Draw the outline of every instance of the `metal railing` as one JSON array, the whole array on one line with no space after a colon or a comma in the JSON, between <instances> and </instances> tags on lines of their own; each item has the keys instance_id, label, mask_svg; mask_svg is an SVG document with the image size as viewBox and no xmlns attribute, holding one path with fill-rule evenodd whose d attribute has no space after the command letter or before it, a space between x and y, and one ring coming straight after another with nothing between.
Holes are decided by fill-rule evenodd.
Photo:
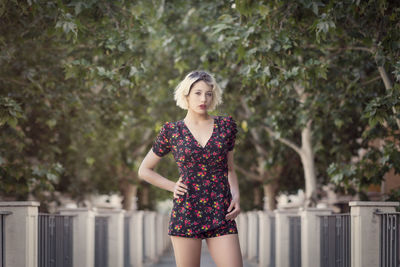
<instances>
[{"instance_id":1,"label":"metal railing","mask_svg":"<svg viewBox=\"0 0 400 267\"><path fill-rule=\"evenodd\" d=\"M38 218L38 266L45 267L72 267L73 253L72 247L73 237L73 216L52 214L39 213Z\"/></svg>"},{"instance_id":2,"label":"metal railing","mask_svg":"<svg viewBox=\"0 0 400 267\"><path fill-rule=\"evenodd\" d=\"M130 262L130 230L129 225L130 227L130 222L131 216L125 216L124 219L124 267L131 267Z\"/></svg>"},{"instance_id":3,"label":"metal railing","mask_svg":"<svg viewBox=\"0 0 400 267\"><path fill-rule=\"evenodd\" d=\"M256 237L255 243L256 247L255 249L256 253L255 257L255 261L258 262L259 260L260 255L259 254L259 246L260 238L259 234L257 234ZM258 233L259 233L260 224L258 219L254 221L256 221L256 228Z\"/></svg>"},{"instance_id":4,"label":"metal railing","mask_svg":"<svg viewBox=\"0 0 400 267\"><path fill-rule=\"evenodd\" d=\"M5 216L12 214L12 212L7 212L1 211L0 214L0 267L4 267L5 265Z\"/></svg>"},{"instance_id":5,"label":"metal railing","mask_svg":"<svg viewBox=\"0 0 400 267\"><path fill-rule=\"evenodd\" d=\"M290 266L293 267L301 267L301 217L297 215L295 216L289 216L289 240L290 238L289 254Z\"/></svg>"},{"instance_id":6,"label":"metal railing","mask_svg":"<svg viewBox=\"0 0 400 267\"><path fill-rule=\"evenodd\" d=\"M108 267L108 217L106 216L95 216L95 266L98 267Z\"/></svg>"},{"instance_id":7,"label":"metal railing","mask_svg":"<svg viewBox=\"0 0 400 267\"><path fill-rule=\"evenodd\" d=\"M351 241L350 228L350 214L336 214L332 215L326 215L320 216L320 237L321 259L321 266L328 267L350 267L351 255L351 246L350 239Z\"/></svg>"},{"instance_id":8,"label":"metal railing","mask_svg":"<svg viewBox=\"0 0 400 267\"><path fill-rule=\"evenodd\" d=\"M272 216L270 217L271 221L271 228L270 233L271 239L270 254L271 258L270 261L270 266L268 267L275 267L276 257L275 258L276 252L275 242L276 236L276 231L275 233L276 226L275 221L276 221L274 216Z\"/></svg>"},{"instance_id":9,"label":"metal railing","mask_svg":"<svg viewBox=\"0 0 400 267\"><path fill-rule=\"evenodd\" d=\"M380 216L380 267L396 267L400 266L400 249L399 245L400 239L400 229L399 231L400 223L400 212L396 212L386 213L377 211L374 213Z\"/></svg>"}]
</instances>

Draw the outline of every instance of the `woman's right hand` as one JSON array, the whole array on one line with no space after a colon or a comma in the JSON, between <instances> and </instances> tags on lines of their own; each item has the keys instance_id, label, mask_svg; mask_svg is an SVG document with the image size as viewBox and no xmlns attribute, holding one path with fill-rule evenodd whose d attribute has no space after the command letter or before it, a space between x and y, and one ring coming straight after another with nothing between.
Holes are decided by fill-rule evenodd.
<instances>
[{"instance_id":1,"label":"woman's right hand","mask_svg":"<svg viewBox=\"0 0 400 267\"><path fill-rule=\"evenodd\" d=\"M182 181L182 177L180 176L178 180L175 184L174 189L174 198L178 198L180 194L181 195L184 195L187 191L188 187Z\"/></svg>"}]
</instances>

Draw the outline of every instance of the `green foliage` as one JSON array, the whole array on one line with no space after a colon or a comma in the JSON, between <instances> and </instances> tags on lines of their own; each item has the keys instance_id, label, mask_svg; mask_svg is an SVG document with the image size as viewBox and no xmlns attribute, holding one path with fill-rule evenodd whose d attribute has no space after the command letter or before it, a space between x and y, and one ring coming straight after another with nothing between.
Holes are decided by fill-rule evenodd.
<instances>
[{"instance_id":1,"label":"green foliage","mask_svg":"<svg viewBox=\"0 0 400 267\"><path fill-rule=\"evenodd\" d=\"M163 122L181 119L185 114L174 105L172 91L179 81L189 70L202 68L213 72L224 89L224 103L214 114L232 114L241 126L236 155L238 165L252 166L256 154L249 131L267 125L281 136L300 144L300 133L307 121L312 120L312 136L319 184L334 182L338 188L351 194L362 193L369 184L379 184L390 169L399 170L398 126L396 121L399 117L399 85L400 75L398 22L400 15L400 5L394 1L323 1L301 0L253 1L249 0L188 2L183 0L165 1L107 1L101 0L79 1L37 1L3 1L0 5L0 149L0 194L25 199L31 194L46 199L51 191L61 191L80 201L90 192L110 193L119 191L122 178L138 185L136 174L138 166ZM304 184L300 162L287 147L272 141L270 136L264 135L261 140L268 151L266 169L279 165L288 166L278 190L291 192ZM177 170L171 156L158 167L164 176L177 180ZM383 67L394 85L390 90L384 87L378 68ZM170 193L151 187L152 193L160 199L170 197ZM251 118L244 118L242 100L254 114ZM244 192L251 192L252 183L241 183ZM304 88L305 99L300 99L296 87ZM132 156L133 151L145 147L141 156ZM379 149L372 144L377 140L385 140ZM360 148L367 152L362 158L358 158ZM250 201L244 207L251 209Z\"/></svg>"},{"instance_id":2,"label":"green foliage","mask_svg":"<svg viewBox=\"0 0 400 267\"><path fill-rule=\"evenodd\" d=\"M134 181L133 168L135 162L126 158L127 152L143 142L132 136L141 135L142 130L131 126L142 124L152 127L149 118L142 119L143 113L139 104L146 104L145 95L141 90L144 75L143 52L146 48L141 39L146 33L140 26L141 22L129 12L133 4L124 2L92 1L79 2L41 1L22 3L9 1L2 15L1 29L4 34L1 44L0 99L1 129L0 148L2 180L0 188L3 195L18 196L25 199L31 193L36 195L57 190L67 193L77 199L83 199L87 193L96 192L108 193L118 191L118 180L127 175ZM116 173L117 168L122 173Z\"/></svg>"},{"instance_id":3,"label":"green foliage","mask_svg":"<svg viewBox=\"0 0 400 267\"><path fill-rule=\"evenodd\" d=\"M319 183L332 182L349 193L361 193L370 184L380 184L385 174L392 168L396 168L398 145L394 140L398 140L395 109L399 110L398 84L394 85L393 89L385 90L377 67L382 66L397 79L399 50L398 40L399 34L395 20L399 15L399 5L394 2L378 1L373 2L313 1L270 1L253 6L251 1L236 1L238 14L233 13L220 16L209 37L215 39L213 49L227 62L232 62L228 69L236 70L241 85L240 92L249 104L257 110L254 126L266 124L277 133L276 137L284 137L300 144L299 133L308 120L312 120L314 150ZM369 152L356 163L351 162L353 158L358 156L359 149L365 149ZM386 144L380 149L373 147L372 142L377 139L386 139ZM295 86L304 87L305 99L301 100Z\"/></svg>"}]
</instances>

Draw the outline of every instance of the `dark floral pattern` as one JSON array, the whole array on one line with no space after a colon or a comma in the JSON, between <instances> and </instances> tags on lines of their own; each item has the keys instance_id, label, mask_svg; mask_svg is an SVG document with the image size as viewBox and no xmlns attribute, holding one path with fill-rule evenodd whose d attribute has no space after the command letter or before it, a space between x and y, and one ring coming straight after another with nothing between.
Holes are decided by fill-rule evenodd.
<instances>
[{"instance_id":1,"label":"dark floral pattern","mask_svg":"<svg viewBox=\"0 0 400 267\"><path fill-rule=\"evenodd\" d=\"M232 116L215 116L214 121L213 132L210 138L204 147L201 146L187 127L183 120L172 122L166 122L162 127L152 146L153 152L157 155L161 157L167 154L171 151L178 166L180 175L183 182L188 186L188 190L185 194L173 199L173 208L171 212L169 226L168 235L193 237L214 229L220 228L227 229L226 233L237 233L236 221L224 219L232 199L228 178L228 172L227 153L234 148L237 130L237 126Z\"/></svg>"}]
</instances>

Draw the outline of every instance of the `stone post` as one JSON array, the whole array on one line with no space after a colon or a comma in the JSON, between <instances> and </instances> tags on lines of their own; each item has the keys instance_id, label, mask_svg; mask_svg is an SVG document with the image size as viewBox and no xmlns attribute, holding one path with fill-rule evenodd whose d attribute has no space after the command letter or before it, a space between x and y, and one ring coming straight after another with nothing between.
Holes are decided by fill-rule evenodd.
<instances>
[{"instance_id":1,"label":"stone post","mask_svg":"<svg viewBox=\"0 0 400 267\"><path fill-rule=\"evenodd\" d=\"M123 267L123 262L124 242L123 238L124 230L124 219L125 211L120 209L98 209L98 214L104 216L108 216L109 220L108 221L108 266L119 267Z\"/></svg>"},{"instance_id":2,"label":"stone post","mask_svg":"<svg viewBox=\"0 0 400 267\"><path fill-rule=\"evenodd\" d=\"M258 248L259 234L258 219L258 215L256 211L251 211L247 213L248 215L248 228L247 233L248 237L248 241L247 248L248 246L247 254L247 258L250 260L256 261L258 256Z\"/></svg>"},{"instance_id":3,"label":"stone post","mask_svg":"<svg viewBox=\"0 0 400 267\"><path fill-rule=\"evenodd\" d=\"M70 215L74 216L73 223L73 266L77 266L94 267L94 258L95 248L94 244L95 238L95 215L96 211L88 208L65 208L59 209L60 215Z\"/></svg>"},{"instance_id":4,"label":"stone post","mask_svg":"<svg viewBox=\"0 0 400 267\"><path fill-rule=\"evenodd\" d=\"M144 222L144 241L145 261L148 262L156 262L157 260L156 247L156 225L155 221L156 217L156 212L152 211L145 211Z\"/></svg>"},{"instance_id":5,"label":"stone post","mask_svg":"<svg viewBox=\"0 0 400 267\"><path fill-rule=\"evenodd\" d=\"M165 240L168 236L167 237L167 233L165 230L165 215L161 213L157 212L156 215L156 253L158 256L162 254L164 250Z\"/></svg>"},{"instance_id":6,"label":"stone post","mask_svg":"<svg viewBox=\"0 0 400 267\"><path fill-rule=\"evenodd\" d=\"M351 267L374 267L379 266L380 236L380 216L374 213L375 211L391 213L389 212L395 212L395 207L399 206L399 202L381 202L359 201L352 201L348 204L351 208Z\"/></svg>"},{"instance_id":7,"label":"stone post","mask_svg":"<svg viewBox=\"0 0 400 267\"><path fill-rule=\"evenodd\" d=\"M5 266L20 267L37 267L38 257L38 208L40 204L34 201L22 201L20 202L0 202L0 212L10 213L5 216L5 245L4 252L5 250Z\"/></svg>"},{"instance_id":8,"label":"stone post","mask_svg":"<svg viewBox=\"0 0 400 267\"><path fill-rule=\"evenodd\" d=\"M272 225L272 217L274 216L273 212L267 211L258 211L259 223L259 267L267 267L272 266L272 260L275 255L271 255L273 246L275 245L275 240L272 235L276 233L271 233Z\"/></svg>"},{"instance_id":9,"label":"stone post","mask_svg":"<svg viewBox=\"0 0 400 267\"><path fill-rule=\"evenodd\" d=\"M243 257L247 257L247 216L247 212L243 212L238 215L236 220L235 221L237 222L238 234L239 237L241 250Z\"/></svg>"},{"instance_id":10,"label":"stone post","mask_svg":"<svg viewBox=\"0 0 400 267\"><path fill-rule=\"evenodd\" d=\"M144 259L144 245L143 247L144 241L144 211L140 210L135 210L137 211L132 212L132 216L130 222L130 244L131 252L130 250L131 260L131 265L137 267L142 267Z\"/></svg>"},{"instance_id":11,"label":"stone post","mask_svg":"<svg viewBox=\"0 0 400 267\"><path fill-rule=\"evenodd\" d=\"M320 265L320 219L319 215L328 215L332 214L333 210L329 209L309 208L300 208L299 212L301 217L301 252L302 266L315 267L319 267Z\"/></svg>"},{"instance_id":12,"label":"stone post","mask_svg":"<svg viewBox=\"0 0 400 267\"><path fill-rule=\"evenodd\" d=\"M298 214L297 210L289 210L280 209L274 210L276 221L276 238L275 242L276 246L276 266L283 267L290 267L289 251L290 243L289 245L290 239L289 235L290 231L289 219L289 215L296 215Z\"/></svg>"}]
</instances>

